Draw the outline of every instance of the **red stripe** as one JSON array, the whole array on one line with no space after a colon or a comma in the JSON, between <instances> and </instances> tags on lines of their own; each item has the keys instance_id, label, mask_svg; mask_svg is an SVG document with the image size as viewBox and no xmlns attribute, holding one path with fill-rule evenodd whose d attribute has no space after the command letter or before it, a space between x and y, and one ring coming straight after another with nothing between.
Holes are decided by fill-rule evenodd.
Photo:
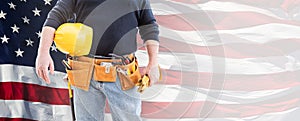
<instances>
[{"instance_id":1,"label":"red stripe","mask_svg":"<svg viewBox=\"0 0 300 121\"><path fill-rule=\"evenodd\" d=\"M299 22L295 20L279 19L273 17L258 13L252 12L216 12L208 11L203 15L196 13L179 14L171 15L156 15L156 18L159 25L166 27L173 30L185 31L216 30L220 30L235 29L254 26L272 23L279 23L283 24L300 26ZM214 24L211 24L207 23L208 19L195 19L198 18L206 18L207 14L209 16L211 20L213 20ZM242 23L238 22L235 21L242 21ZM199 17L194 17L197 16Z\"/></svg>"},{"instance_id":2,"label":"red stripe","mask_svg":"<svg viewBox=\"0 0 300 121\"><path fill-rule=\"evenodd\" d=\"M69 105L69 101L68 90L66 89L62 89L47 87L42 86L34 84L30 84L15 82L1 82L0 85L0 93L0 99L9 100L23 100L35 102L41 102L49 104L62 105Z\"/></svg>"},{"instance_id":3,"label":"red stripe","mask_svg":"<svg viewBox=\"0 0 300 121\"><path fill-rule=\"evenodd\" d=\"M37 120L33 120L21 118L5 118L1 117L3 118L0 117L0 121L35 121Z\"/></svg>"},{"instance_id":4,"label":"red stripe","mask_svg":"<svg viewBox=\"0 0 300 121\"><path fill-rule=\"evenodd\" d=\"M253 116L262 115L268 113L272 113L285 111L299 106L299 99L295 98L289 99L281 97L288 100L274 99L270 99L269 101L265 101L260 104L253 103L251 104L217 104L213 102L205 102L201 101L197 102L143 102L142 116L146 118L157 118L161 119L180 118L206 118L207 114L209 114L209 118L228 118L232 117L237 118L243 118ZM274 102L276 100L279 102Z\"/></svg>"}]
</instances>

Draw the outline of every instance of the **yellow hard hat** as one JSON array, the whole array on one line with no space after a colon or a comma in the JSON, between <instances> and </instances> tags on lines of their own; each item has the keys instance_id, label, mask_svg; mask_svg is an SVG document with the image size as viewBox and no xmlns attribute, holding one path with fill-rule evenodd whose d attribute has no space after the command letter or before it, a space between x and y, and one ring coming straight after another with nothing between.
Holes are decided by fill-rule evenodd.
<instances>
[{"instance_id":1,"label":"yellow hard hat","mask_svg":"<svg viewBox=\"0 0 300 121\"><path fill-rule=\"evenodd\" d=\"M87 55L89 54L92 43L93 32L92 28L81 23L65 23L58 27L58 28L55 33L54 41L57 48L62 52L66 54L68 54L72 56L78 56Z\"/></svg>"}]
</instances>

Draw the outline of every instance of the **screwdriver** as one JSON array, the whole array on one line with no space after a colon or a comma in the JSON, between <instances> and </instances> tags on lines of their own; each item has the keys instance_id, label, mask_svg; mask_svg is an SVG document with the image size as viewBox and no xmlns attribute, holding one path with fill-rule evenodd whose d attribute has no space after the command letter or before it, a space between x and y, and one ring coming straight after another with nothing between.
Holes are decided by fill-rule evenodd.
<instances>
[{"instance_id":1,"label":"screwdriver","mask_svg":"<svg viewBox=\"0 0 300 121\"><path fill-rule=\"evenodd\" d=\"M67 67L67 70L72 70L71 66L64 60L62 60L62 64L63 64L66 69Z\"/></svg>"}]
</instances>

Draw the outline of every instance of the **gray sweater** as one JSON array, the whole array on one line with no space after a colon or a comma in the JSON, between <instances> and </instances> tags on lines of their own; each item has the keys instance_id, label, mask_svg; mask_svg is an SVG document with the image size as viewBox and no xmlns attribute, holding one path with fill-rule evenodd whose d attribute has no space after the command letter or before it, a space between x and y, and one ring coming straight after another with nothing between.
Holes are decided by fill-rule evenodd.
<instances>
[{"instance_id":1,"label":"gray sweater","mask_svg":"<svg viewBox=\"0 0 300 121\"><path fill-rule=\"evenodd\" d=\"M93 55L97 55L108 56L109 53L113 53L121 55L132 53L136 51L137 47L136 37L138 30L144 42L150 40L155 40L159 41L158 35L159 33L158 26L154 17L148 0L59 0L54 7L49 13L44 25L56 28L62 24L67 22L72 19L76 22L83 23L93 28L93 45L90 54Z\"/></svg>"}]
</instances>

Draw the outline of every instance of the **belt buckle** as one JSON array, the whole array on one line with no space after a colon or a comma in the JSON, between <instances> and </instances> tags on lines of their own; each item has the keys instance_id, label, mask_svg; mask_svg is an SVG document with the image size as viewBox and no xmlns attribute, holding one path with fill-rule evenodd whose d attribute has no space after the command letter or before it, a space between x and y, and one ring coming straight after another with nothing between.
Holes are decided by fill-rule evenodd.
<instances>
[{"instance_id":1,"label":"belt buckle","mask_svg":"<svg viewBox=\"0 0 300 121\"><path fill-rule=\"evenodd\" d=\"M105 67L105 73L108 73L106 74L110 73L110 67L113 66L112 63L108 62L101 62L101 64L100 65Z\"/></svg>"}]
</instances>

